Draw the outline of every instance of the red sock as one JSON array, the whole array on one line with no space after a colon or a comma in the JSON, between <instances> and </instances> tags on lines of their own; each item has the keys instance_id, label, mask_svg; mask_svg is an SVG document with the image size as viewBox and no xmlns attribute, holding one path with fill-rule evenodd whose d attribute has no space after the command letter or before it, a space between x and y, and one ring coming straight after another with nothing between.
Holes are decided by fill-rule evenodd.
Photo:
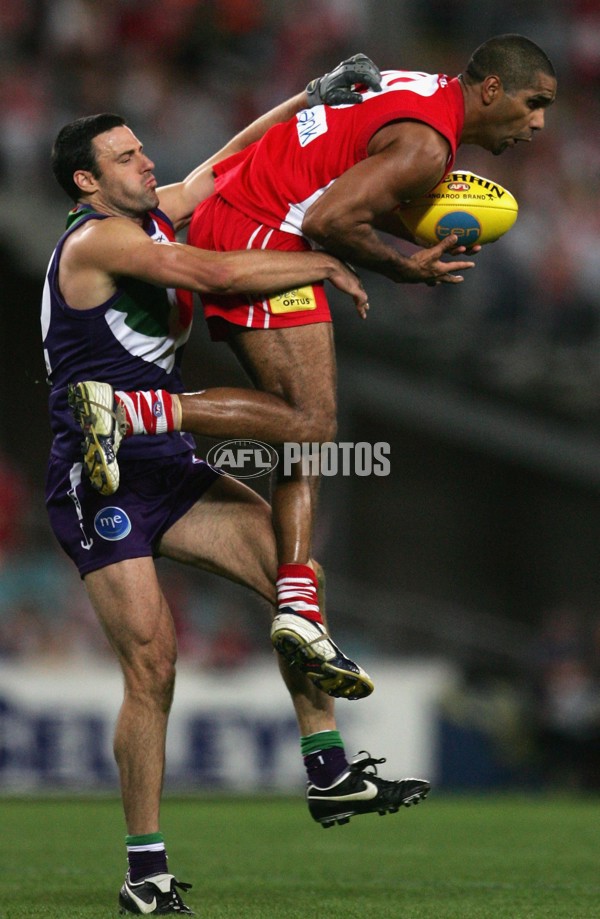
<instances>
[{"instance_id":1,"label":"red sock","mask_svg":"<svg viewBox=\"0 0 600 919\"><path fill-rule=\"evenodd\" d=\"M114 391L115 401L123 406L125 412L127 425L126 437L139 434L147 434L152 435L166 433L176 430L173 406L173 396L165 390L128 392L122 391Z\"/></svg>"},{"instance_id":2,"label":"red sock","mask_svg":"<svg viewBox=\"0 0 600 919\"><path fill-rule=\"evenodd\" d=\"M278 611L289 609L303 617L319 623L323 622L318 602L317 589L318 584L316 576L312 568L308 565L292 564L282 564L278 569L276 582Z\"/></svg>"}]
</instances>

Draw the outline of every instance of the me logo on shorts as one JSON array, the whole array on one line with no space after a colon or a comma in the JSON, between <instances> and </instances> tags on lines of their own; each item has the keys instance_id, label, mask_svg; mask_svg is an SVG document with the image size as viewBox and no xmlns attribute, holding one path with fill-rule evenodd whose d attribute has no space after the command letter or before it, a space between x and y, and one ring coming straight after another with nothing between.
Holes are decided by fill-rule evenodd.
<instances>
[{"instance_id":1,"label":"me logo on shorts","mask_svg":"<svg viewBox=\"0 0 600 919\"><path fill-rule=\"evenodd\" d=\"M277 465L279 460L277 453L274 448L265 443L253 440L230 440L213 445L207 453L206 462L211 468L220 473L226 473L238 479L246 479L255 478L269 474Z\"/></svg>"},{"instance_id":2,"label":"me logo on shorts","mask_svg":"<svg viewBox=\"0 0 600 919\"><path fill-rule=\"evenodd\" d=\"M117 541L126 537L130 532L132 528L131 521L126 512L120 508L116 507L106 507L99 511L94 518L94 529L100 537L109 541Z\"/></svg>"}]
</instances>

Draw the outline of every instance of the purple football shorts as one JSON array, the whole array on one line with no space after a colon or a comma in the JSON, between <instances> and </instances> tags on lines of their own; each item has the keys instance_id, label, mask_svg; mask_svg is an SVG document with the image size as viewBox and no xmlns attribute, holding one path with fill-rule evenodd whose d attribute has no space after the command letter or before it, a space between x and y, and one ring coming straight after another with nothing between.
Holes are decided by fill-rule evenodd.
<instances>
[{"instance_id":1,"label":"purple football shorts","mask_svg":"<svg viewBox=\"0 0 600 919\"><path fill-rule=\"evenodd\" d=\"M102 497L82 474L82 464L51 457L49 462L46 485L46 504L52 529L61 546L76 565L82 577L92 571L126 559L160 555L158 545L165 532L195 504L220 475L189 451L165 458L120 463L120 484L117 492L109 497Z\"/></svg>"}]
</instances>

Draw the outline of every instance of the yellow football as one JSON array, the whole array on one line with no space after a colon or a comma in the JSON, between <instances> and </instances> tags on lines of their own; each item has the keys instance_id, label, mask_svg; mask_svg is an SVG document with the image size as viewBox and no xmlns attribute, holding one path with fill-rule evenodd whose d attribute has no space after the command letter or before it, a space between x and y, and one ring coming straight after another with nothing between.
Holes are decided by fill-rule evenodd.
<instances>
[{"instance_id":1,"label":"yellow football","mask_svg":"<svg viewBox=\"0 0 600 919\"><path fill-rule=\"evenodd\" d=\"M403 204L397 210L403 222L416 238L430 244L437 244L452 233L457 236L459 245L471 246L493 242L506 233L515 223L518 213L518 204L511 192L493 181L474 174L467 170L455 170L447 175L437 186L428 193Z\"/></svg>"}]
</instances>

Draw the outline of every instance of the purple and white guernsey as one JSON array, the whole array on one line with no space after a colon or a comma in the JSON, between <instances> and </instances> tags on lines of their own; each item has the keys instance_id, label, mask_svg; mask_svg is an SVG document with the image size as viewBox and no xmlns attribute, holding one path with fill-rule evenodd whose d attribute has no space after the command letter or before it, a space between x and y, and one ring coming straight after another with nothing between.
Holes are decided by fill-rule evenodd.
<instances>
[{"instance_id":1,"label":"purple and white guernsey","mask_svg":"<svg viewBox=\"0 0 600 919\"><path fill-rule=\"evenodd\" d=\"M164 389L178 393L184 390L180 369L183 351L191 330L193 308L179 299L174 289L166 290L134 278L121 277L116 292L106 302L87 310L72 309L63 299L58 284L58 269L64 243L68 236L89 220L111 218L79 204L69 214L66 231L60 239L50 260L43 291L41 321L45 362L51 390L49 404L53 440L51 455L72 461L80 458L81 431L67 404L67 387L70 382L92 379L111 383L117 389ZM194 448L194 442L190 435L171 433L148 438L129 438L122 443L119 459L153 458L181 453ZM157 243L175 241L174 229L168 218L161 211L151 211L142 228Z\"/></svg>"}]
</instances>

